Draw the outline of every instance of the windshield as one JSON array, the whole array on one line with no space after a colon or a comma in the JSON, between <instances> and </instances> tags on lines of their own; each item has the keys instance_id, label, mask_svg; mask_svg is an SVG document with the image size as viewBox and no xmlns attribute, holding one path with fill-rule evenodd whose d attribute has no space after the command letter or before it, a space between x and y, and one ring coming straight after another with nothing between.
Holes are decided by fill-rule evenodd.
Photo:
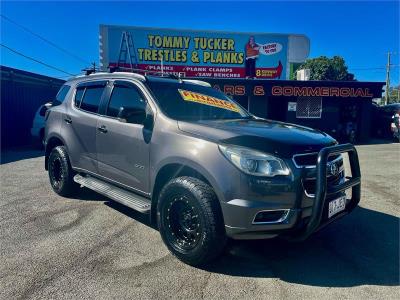
<instances>
[{"instance_id":1,"label":"windshield","mask_svg":"<svg viewBox=\"0 0 400 300\"><path fill-rule=\"evenodd\" d=\"M251 118L251 115L238 104L221 92L212 88L189 83L149 81L148 85L153 93L162 111L169 117L178 120L197 120L224 119L240 119Z\"/></svg>"}]
</instances>

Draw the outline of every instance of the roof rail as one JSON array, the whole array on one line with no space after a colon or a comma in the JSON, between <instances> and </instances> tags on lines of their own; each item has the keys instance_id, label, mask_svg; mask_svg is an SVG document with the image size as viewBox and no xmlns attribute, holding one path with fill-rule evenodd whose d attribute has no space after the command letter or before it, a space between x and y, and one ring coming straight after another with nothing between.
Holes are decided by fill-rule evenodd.
<instances>
[{"instance_id":1,"label":"roof rail","mask_svg":"<svg viewBox=\"0 0 400 300\"><path fill-rule=\"evenodd\" d=\"M108 69L109 73L120 72L126 72L137 73L141 74L145 76L147 75L151 75L163 77L167 77L169 78L181 80L181 77L174 74L156 71L152 71L141 69L130 68L117 66L109 66Z\"/></svg>"}]
</instances>

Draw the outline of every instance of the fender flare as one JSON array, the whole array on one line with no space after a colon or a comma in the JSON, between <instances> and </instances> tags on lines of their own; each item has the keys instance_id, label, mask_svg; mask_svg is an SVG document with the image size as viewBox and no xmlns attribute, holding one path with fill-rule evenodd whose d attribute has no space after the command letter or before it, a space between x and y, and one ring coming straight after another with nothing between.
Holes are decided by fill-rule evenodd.
<instances>
[{"instance_id":1,"label":"fender flare","mask_svg":"<svg viewBox=\"0 0 400 300\"><path fill-rule=\"evenodd\" d=\"M162 160L157 166L150 179L151 180L150 185L150 190L153 197L153 191L155 183L157 176L161 170L165 167L169 165L176 164L185 166L190 168L196 171L204 177L212 187L218 198L221 202L224 197L218 186L217 182L212 174L200 164L192 160L182 157L169 157L169 158Z\"/></svg>"}]
</instances>

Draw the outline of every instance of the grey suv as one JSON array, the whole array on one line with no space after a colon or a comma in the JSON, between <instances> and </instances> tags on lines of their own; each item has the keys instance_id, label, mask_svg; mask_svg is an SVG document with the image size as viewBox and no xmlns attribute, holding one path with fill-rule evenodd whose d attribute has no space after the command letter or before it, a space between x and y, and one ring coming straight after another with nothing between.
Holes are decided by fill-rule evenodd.
<instances>
[{"instance_id":1,"label":"grey suv","mask_svg":"<svg viewBox=\"0 0 400 300\"><path fill-rule=\"evenodd\" d=\"M165 243L171 252L181 260L192 265L204 264L217 257L222 251L228 238L239 239L265 239L279 236L291 240L303 240L323 226L353 210L360 200L360 172L356 150L351 144L340 145L325 133L308 128L259 118L252 115L231 99L205 82L123 72L92 74L71 79L64 85L65 99L46 113L45 152L45 167L48 171L51 185L55 192L64 196L69 196L84 186L140 212L149 214L152 222L156 224ZM348 152L352 176L347 178L344 173L343 155ZM346 197L345 189L352 189L351 197Z\"/></svg>"}]
</instances>

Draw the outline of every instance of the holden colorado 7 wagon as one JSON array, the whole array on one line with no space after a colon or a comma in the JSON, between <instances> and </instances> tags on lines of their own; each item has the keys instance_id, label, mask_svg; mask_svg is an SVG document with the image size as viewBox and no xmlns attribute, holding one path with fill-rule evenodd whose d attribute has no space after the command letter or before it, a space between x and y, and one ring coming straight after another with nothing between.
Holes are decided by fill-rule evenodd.
<instances>
[{"instance_id":1,"label":"holden colorado 7 wagon","mask_svg":"<svg viewBox=\"0 0 400 300\"><path fill-rule=\"evenodd\" d=\"M237 239L265 239L279 236L290 240L303 240L318 229L353 210L360 200L360 172L357 154L353 144L340 145L325 133L305 127L259 118L251 114L223 93L210 87L206 82L126 72L105 72L71 78L61 89L64 98L46 113L45 152L45 165L53 190L60 195L69 196L82 186L93 190L142 213L148 213L159 229L162 238L168 248L176 257L191 265L204 264L217 257L222 251L228 238ZM352 176L345 177L342 153L348 153ZM351 197L346 197L346 189L352 189Z\"/></svg>"}]
</instances>

